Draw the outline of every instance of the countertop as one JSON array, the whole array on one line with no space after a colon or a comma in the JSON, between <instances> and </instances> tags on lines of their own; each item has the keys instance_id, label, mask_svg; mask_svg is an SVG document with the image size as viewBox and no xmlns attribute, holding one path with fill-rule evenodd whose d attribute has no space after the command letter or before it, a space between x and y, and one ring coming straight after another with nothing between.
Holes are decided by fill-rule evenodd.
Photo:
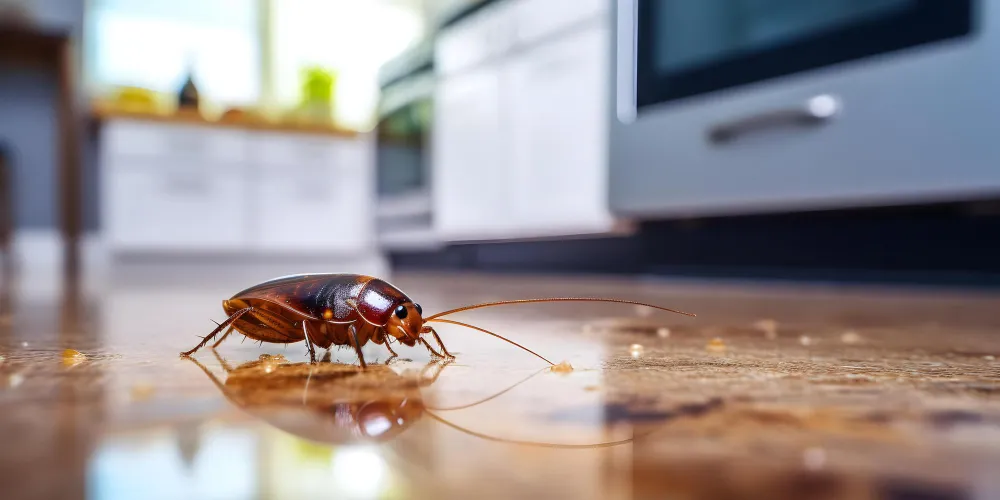
<instances>
[{"instance_id":1,"label":"countertop","mask_svg":"<svg viewBox=\"0 0 1000 500\"><path fill-rule=\"evenodd\" d=\"M251 272L227 280L157 281L153 272L141 280L50 297L22 296L8 279L0 297L0 485L4 498L595 498L1000 498L1000 295L987 292L481 275L409 274L386 277L431 312L489 300L559 296L600 296L639 300L695 313L693 318L629 305L580 303L505 306L466 312L452 317L507 336L570 370L551 370L544 361L485 334L452 325L437 326L455 361L433 360L423 348L394 347L401 356L388 363L384 346L367 345L368 370L361 371L351 350L334 349L330 362L309 364L304 345L260 345L232 336L216 350L202 349L189 360L178 356L225 319L220 302L251 283Z\"/></svg>"}]
</instances>

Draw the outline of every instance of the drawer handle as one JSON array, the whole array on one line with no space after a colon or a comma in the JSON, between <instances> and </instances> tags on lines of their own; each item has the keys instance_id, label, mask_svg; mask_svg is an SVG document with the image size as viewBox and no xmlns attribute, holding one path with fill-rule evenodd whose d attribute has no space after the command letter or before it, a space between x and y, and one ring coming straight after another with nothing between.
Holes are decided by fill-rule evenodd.
<instances>
[{"instance_id":1,"label":"drawer handle","mask_svg":"<svg viewBox=\"0 0 1000 500\"><path fill-rule=\"evenodd\" d=\"M800 107L771 111L739 119L712 127L708 132L708 138L710 142L719 145L731 142L739 137L758 130L783 126L814 126L826 123L840 112L840 101L830 94L822 94L809 99Z\"/></svg>"}]
</instances>

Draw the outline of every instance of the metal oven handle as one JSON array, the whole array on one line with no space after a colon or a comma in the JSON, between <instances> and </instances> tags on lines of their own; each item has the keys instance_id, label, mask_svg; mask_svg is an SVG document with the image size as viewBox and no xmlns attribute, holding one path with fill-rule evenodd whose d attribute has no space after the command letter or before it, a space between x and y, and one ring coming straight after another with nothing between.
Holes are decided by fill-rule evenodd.
<instances>
[{"instance_id":1,"label":"metal oven handle","mask_svg":"<svg viewBox=\"0 0 1000 500\"><path fill-rule=\"evenodd\" d=\"M821 94L809 99L800 107L770 111L738 119L711 127L707 133L709 142L718 145L722 145L758 130L784 126L814 126L824 124L836 116L841 111L840 101L835 97L829 94Z\"/></svg>"}]
</instances>

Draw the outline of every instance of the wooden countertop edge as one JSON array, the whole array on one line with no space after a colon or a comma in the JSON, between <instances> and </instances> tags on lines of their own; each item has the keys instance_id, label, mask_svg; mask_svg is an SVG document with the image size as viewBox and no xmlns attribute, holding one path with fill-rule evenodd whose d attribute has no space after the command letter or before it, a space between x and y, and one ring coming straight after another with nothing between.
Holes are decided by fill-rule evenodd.
<instances>
[{"instance_id":1,"label":"wooden countertop edge","mask_svg":"<svg viewBox=\"0 0 1000 500\"><path fill-rule=\"evenodd\" d=\"M109 120L135 120L174 124L201 126L226 129L248 130L320 135L348 138L354 138L362 133L358 131L340 128L330 125L301 123L271 122L256 119L222 120L211 120L196 114L182 112L174 114L165 114L108 109L96 107L91 110L91 115L96 125Z\"/></svg>"}]
</instances>

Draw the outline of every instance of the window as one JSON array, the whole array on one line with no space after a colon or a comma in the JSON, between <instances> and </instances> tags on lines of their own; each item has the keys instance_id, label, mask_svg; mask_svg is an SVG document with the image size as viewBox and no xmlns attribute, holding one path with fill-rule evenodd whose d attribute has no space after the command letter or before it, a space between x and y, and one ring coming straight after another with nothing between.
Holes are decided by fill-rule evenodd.
<instances>
[{"instance_id":1,"label":"window","mask_svg":"<svg viewBox=\"0 0 1000 500\"><path fill-rule=\"evenodd\" d=\"M101 92L117 85L133 85L161 92L173 93L179 90L189 70L193 70L196 83L205 99L220 105L254 105L261 97L258 0L91 0L87 17L86 82L91 91Z\"/></svg>"},{"instance_id":2,"label":"window","mask_svg":"<svg viewBox=\"0 0 1000 500\"><path fill-rule=\"evenodd\" d=\"M266 104L289 110L300 103L303 70L312 65L337 72L334 117L339 125L367 130L372 128L378 95L377 74L380 66L424 35L422 0L91 0L87 16L85 79L89 91L101 93L115 86L130 85L172 94L178 92L191 66L201 94L211 104L251 106ZM263 75L262 46L269 42L270 62L267 75ZM270 33L263 33L260 13L270 11Z\"/></svg>"},{"instance_id":3,"label":"window","mask_svg":"<svg viewBox=\"0 0 1000 500\"><path fill-rule=\"evenodd\" d=\"M341 125L367 130L374 126L374 114L378 96L377 73L381 66L423 35L424 27L422 14L416 2L381 0L279 0L273 2L273 71L275 98L278 104L288 107L294 106L299 102L302 69L311 65L318 65L338 72L333 114Z\"/></svg>"}]
</instances>

